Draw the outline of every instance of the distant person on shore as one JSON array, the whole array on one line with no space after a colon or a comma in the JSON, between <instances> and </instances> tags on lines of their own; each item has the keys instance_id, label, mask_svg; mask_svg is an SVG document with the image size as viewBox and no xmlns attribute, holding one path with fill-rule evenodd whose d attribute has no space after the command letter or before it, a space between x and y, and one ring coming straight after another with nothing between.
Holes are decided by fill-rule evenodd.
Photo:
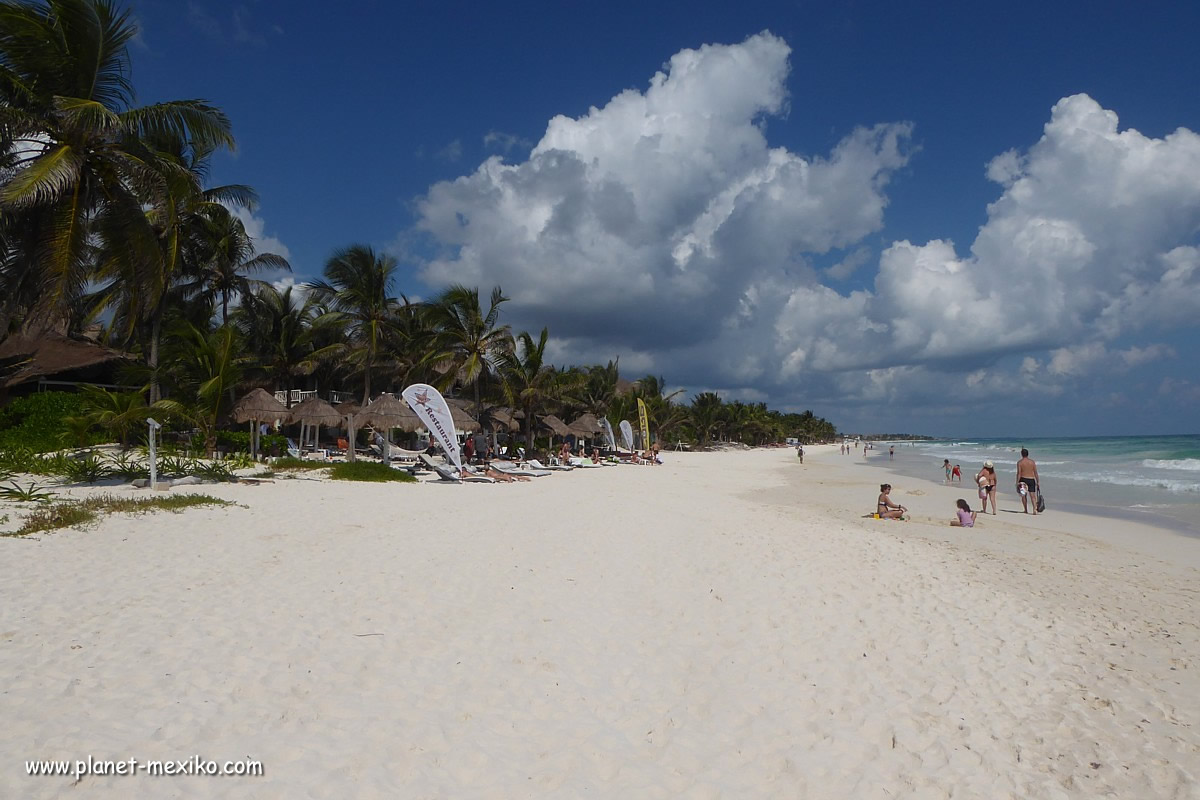
<instances>
[{"instance_id":1,"label":"distant person on shore","mask_svg":"<svg viewBox=\"0 0 1200 800\"><path fill-rule=\"evenodd\" d=\"M894 446L890 446L889 449L889 457L890 459L894 459Z\"/></svg>"},{"instance_id":2,"label":"distant person on shore","mask_svg":"<svg viewBox=\"0 0 1200 800\"><path fill-rule=\"evenodd\" d=\"M952 471L952 481L956 480L957 482L961 483L962 477L960 465L955 464Z\"/></svg>"},{"instance_id":3,"label":"distant person on shore","mask_svg":"<svg viewBox=\"0 0 1200 800\"><path fill-rule=\"evenodd\" d=\"M799 445L797 449L797 454L799 459L799 463L803 465L804 453L803 446Z\"/></svg>"},{"instance_id":4,"label":"distant person on shore","mask_svg":"<svg viewBox=\"0 0 1200 800\"><path fill-rule=\"evenodd\" d=\"M949 523L951 526L964 527L974 527L977 515L976 512L972 511L967 501L963 499L959 499L956 503L957 507L956 514L956 518Z\"/></svg>"},{"instance_id":5,"label":"distant person on shore","mask_svg":"<svg viewBox=\"0 0 1200 800\"><path fill-rule=\"evenodd\" d=\"M952 468L948 459L944 459L943 468L945 473L945 477L944 482L948 485L951 481L952 472Z\"/></svg>"},{"instance_id":6,"label":"distant person on shore","mask_svg":"<svg viewBox=\"0 0 1200 800\"><path fill-rule=\"evenodd\" d=\"M1038 506L1037 497L1039 489L1039 478L1036 463L1030 458L1028 449L1022 448L1021 453L1022 458L1017 462L1017 490L1021 498L1024 513L1029 513L1029 506L1032 502L1034 516L1038 514Z\"/></svg>"},{"instance_id":7,"label":"distant person on shore","mask_svg":"<svg viewBox=\"0 0 1200 800\"><path fill-rule=\"evenodd\" d=\"M993 462L988 459L975 477L976 482L979 487L979 495L981 502L981 513L987 513L988 498L991 500L992 514L996 515L996 493L997 479Z\"/></svg>"},{"instance_id":8,"label":"distant person on shore","mask_svg":"<svg viewBox=\"0 0 1200 800\"><path fill-rule=\"evenodd\" d=\"M880 488L880 493L877 503L877 513L881 519L898 519L902 518L907 509L898 504L893 504L890 500L889 494L892 488L890 484L882 484Z\"/></svg>"}]
</instances>

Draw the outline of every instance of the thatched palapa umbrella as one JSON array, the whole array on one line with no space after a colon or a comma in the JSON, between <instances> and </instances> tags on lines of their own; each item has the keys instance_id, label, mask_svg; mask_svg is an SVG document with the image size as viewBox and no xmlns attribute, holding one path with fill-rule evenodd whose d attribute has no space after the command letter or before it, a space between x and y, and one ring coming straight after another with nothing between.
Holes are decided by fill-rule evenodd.
<instances>
[{"instance_id":1,"label":"thatched palapa umbrella","mask_svg":"<svg viewBox=\"0 0 1200 800\"><path fill-rule=\"evenodd\" d=\"M389 430L393 428L399 428L408 432L414 432L421 429L423 425L420 419L405 402L400 401L390 394L382 394L361 411L357 417L358 422L369 424ZM383 454L385 461L389 460L390 453L386 448ZM385 448L389 437L385 436Z\"/></svg>"},{"instance_id":2,"label":"thatched palapa umbrella","mask_svg":"<svg viewBox=\"0 0 1200 800\"><path fill-rule=\"evenodd\" d=\"M303 446L307 426L316 425L316 433L315 442L319 442L319 429L322 424L329 425L339 425L342 420L342 415L327 402L317 397L312 397L291 408L287 421L291 423L300 422L302 426L301 433L301 446Z\"/></svg>"},{"instance_id":3,"label":"thatched palapa umbrella","mask_svg":"<svg viewBox=\"0 0 1200 800\"><path fill-rule=\"evenodd\" d=\"M251 422L251 458L257 458L259 440L258 423L263 422L271 422L288 416L288 409L273 396L261 388L256 388L236 402L232 410L232 417L237 423Z\"/></svg>"}]
</instances>

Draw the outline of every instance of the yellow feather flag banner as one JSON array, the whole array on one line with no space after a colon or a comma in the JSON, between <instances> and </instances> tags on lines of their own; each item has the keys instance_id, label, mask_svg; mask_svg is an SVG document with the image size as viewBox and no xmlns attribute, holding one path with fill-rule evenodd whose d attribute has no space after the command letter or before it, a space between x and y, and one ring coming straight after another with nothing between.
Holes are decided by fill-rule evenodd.
<instances>
[{"instance_id":1,"label":"yellow feather flag banner","mask_svg":"<svg viewBox=\"0 0 1200 800\"><path fill-rule=\"evenodd\" d=\"M648 416L647 408L642 398L637 398L639 418L642 434L642 444L643 448L650 448L650 438Z\"/></svg>"}]
</instances>

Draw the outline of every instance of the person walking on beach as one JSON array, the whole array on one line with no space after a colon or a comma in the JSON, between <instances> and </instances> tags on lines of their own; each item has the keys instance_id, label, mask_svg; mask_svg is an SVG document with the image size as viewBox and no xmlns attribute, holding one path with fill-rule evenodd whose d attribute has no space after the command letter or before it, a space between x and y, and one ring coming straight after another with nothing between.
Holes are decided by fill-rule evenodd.
<instances>
[{"instance_id":1,"label":"person walking on beach","mask_svg":"<svg viewBox=\"0 0 1200 800\"><path fill-rule=\"evenodd\" d=\"M894 446L890 446L889 449L889 457L890 459L894 459Z\"/></svg>"},{"instance_id":2,"label":"person walking on beach","mask_svg":"<svg viewBox=\"0 0 1200 800\"><path fill-rule=\"evenodd\" d=\"M802 444L798 446L797 453L799 459L799 463L803 465L804 452Z\"/></svg>"},{"instance_id":3,"label":"person walking on beach","mask_svg":"<svg viewBox=\"0 0 1200 800\"><path fill-rule=\"evenodd\" d=\"M979 496L981 500L981 513L987 513L988 498L991 498L992 514L996 516L996 495L997 479L993 462L988 459L975 477L976 482L979 487Z\"/></svg>"},{"instance_id":4,"label":"person walking on beach","mask_svg":"<svg viewBox=\"0 0 1200 800\"><path fill-rule=\"evenodd\" d=\"M1017 464L1017 490L1021 497L1024 513L1029 513L1029 504L1033 505L1033 514L1037 516L1038 510L1037 496L1039 489L1039 477L1036 463L1030 458L1028 449L1022 448L1021 453L1022 457Z\"/></svg>"},{"instance_id":5,"label":"person walking on beach","mask_svg":"<svg viewBox=\"0 0 1200 800\"><path fill-rule=\"evenodd\" d=\"M952 469L950 463L948 459L944 459L943 467L945 474L945 484L949 485L951 481Z\"/></svg>"}]
</instances>

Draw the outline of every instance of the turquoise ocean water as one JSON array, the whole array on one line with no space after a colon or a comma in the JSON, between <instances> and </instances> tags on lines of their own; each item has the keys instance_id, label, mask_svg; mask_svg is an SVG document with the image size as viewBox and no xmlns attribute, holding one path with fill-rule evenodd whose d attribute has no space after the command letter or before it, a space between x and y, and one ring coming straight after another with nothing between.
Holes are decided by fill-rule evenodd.
<instances>
[{"instance_id":1,"label":"turquoise ocean water","mask_svg":"<svg viewBox=\"0 0 1200 800\"><path fill-rule=\"evenodd\" d=\"M1001 486L1000 506L1019 507L1019 500L1014 491L1016 463L1024 446L1038 465L1050 510L1057 508L1079 512L1138 519L1150 523L1200 536L1200 435L1151 436L1018 439L967 439L895 444L896 454L894 461L888 459L888 442L877 443L867 462L907 475L942 481L942 459L962 466L966 496L974 508L977 502L970 482L985 460L993 460Z\"/></svg>"}]
</instances>

